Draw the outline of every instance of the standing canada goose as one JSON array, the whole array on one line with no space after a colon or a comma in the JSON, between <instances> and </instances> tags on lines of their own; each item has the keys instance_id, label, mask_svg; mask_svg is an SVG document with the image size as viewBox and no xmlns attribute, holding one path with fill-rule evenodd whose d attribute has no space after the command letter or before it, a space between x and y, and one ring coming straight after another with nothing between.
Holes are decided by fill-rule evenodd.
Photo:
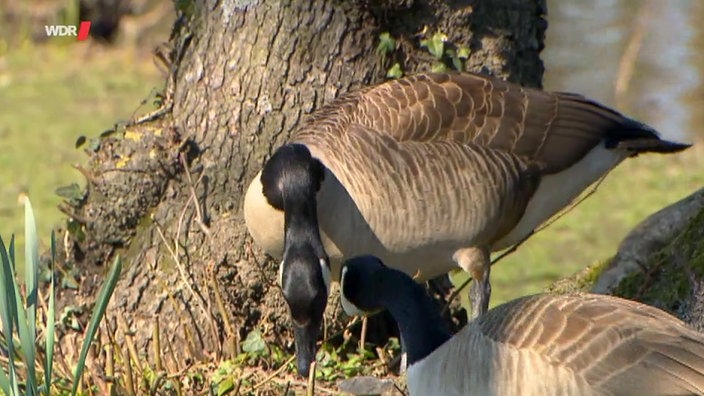
<instances>
[{"instance_id":1,"label":"standing canada goose","mask_svg":"<svg viewBox=\"0 0 704 396\"><path fill-rule=\"evenodd\" d=\"M575 395L704 395L704 336L663 311L635 302L610 296L589 294L558 295L542 294L519 298L491 310L474 320L452 337L438 309L422 287L404 273L387 267L375 256L360 256L347 261L342 270L341 289L343 306L350 315L387 308L397 322L408 359L407 384L410 395L520 395L524 396Z\"/></svg>"},{"instance_id":2,"label":"standing canada goose","mask_svg":"<svg viewBox=\"0 0 704 396\"><path fill-rule=\"evenodd\" d=\"M389 265L424 281L459 267L470 273L474 280L470 288L473 316L486 311L490 298L490 252L512 246L561 209L625 158L644 152L672 153L686 149L688 145L661 140L653 129L579 95L529 89L494 78L469 73L425 74L387 82L341 97L312 114L292 136L290 143L278 148L249 186L244 203L245 222L256 243L272 256L282 257L279 280L293 319L299 373L307 376L328 295L330 275L338 279L341 260L362 254L375 254Z\"/></svg>"}]
</instances>

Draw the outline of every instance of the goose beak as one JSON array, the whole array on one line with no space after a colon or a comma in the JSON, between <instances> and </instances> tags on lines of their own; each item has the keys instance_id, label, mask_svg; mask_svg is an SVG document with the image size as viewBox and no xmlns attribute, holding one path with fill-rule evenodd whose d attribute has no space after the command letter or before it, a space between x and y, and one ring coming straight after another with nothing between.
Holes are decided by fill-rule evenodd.
<instances>
[{"instance_id":1,"label":"goose beak","mask_svg":"<svg viewBox=\"0 0 704 396\"><path fill-rule=\"evenodd\" d=\"M319 330L319 326L313 320L304 326L294 325L294 337L295 341L297 366L299 375L306 378L309 376L310 368L311 363L315 360L317 350L316 346L316 342Z\"/></svg>"}]
</instances>

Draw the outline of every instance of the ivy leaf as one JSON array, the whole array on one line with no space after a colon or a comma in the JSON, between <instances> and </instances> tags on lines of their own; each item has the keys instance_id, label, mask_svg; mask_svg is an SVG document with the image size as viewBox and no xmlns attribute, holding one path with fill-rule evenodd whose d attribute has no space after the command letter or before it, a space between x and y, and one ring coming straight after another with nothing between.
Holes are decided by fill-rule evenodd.
<instances>
[{"instance_id":1,"label":"ivy leaf","mask_svg":"<svg viewBox=\"0 0 704 396\"><path fill-rule=\"evenodd\" d=\"M440 60L442 58L444 51L444 42L447 41L447 37L445 34L438 32L431 37L433 38L422 40L420 44L422 47L427 48L431 55L436 59Z\"/></svg>"},{"instance_id":2,"label":"ivy leaf","mask_svg":"<svg viewBox=\"0 0 704 396\"><path fill-rule=\"evenodd\" d=\"M262 337L261 333L257 328L249 332L245 340L242 344L242 350L247 353L256 354L262 354L266 349L266 345Z\"/></svg>"},{"instance_id":3,"label":"ivy leaf","mask_svg":"<svg viewBox=\"0 0 704 396\"><path fill-rule=\"evenodd\" d=\"M395 79L399 78L403 76L403 71L402 71L399 63L395 63L392 67L388 69L386 76L387 78L391 78Z\"/></svg>"},{"instance_id":4,"label":"ivy leaf","mask_svg":"<svg viewBox=\"0 0 704 396\"><path fill-rule=\"evenodd\" d=\"M83 191L77 183L73 183L65 186L58 187L54 193L72 203L76 203L81 201L85 196L85 191Z\"/></svg>"},{"instance_id":5,"label":"ivy leaf","mask_svg":"<svg viewBox=\"0 0 704 396\"><path fill-rule=\"evenodd\" d=\"M461 71L465 68L464 67L463 61L459 58L455 50L453 49L448 49L446 52L450 59L451 59L453 67L455 68L455 70Z\"/></svg>"},{"instance_id":6,"label":"ivy leaf","mask_svg":"<svg viewBox=\"0 0 704 396\"><path fill-rule=\"evenodd\" d=\"M69 234L75 237L79 242L83 242L85 239L85 234L82 227L81 223L80 223L74 219L69 219L66 223L67 230Z\"/></svg>"},{"instance_id":7,"label":"ivy leaf","mask_svg":"<svg viewBox=\"0 0 704 396\"><path fill-rule=\"evenodd\" d=\"M75 143L75 148L77 149L84 145L86 142L87 138L83 135L82 135L78 137Z\"/></svg>"},{"instance_id":8,"label":"ivy leaf","mask_svg":"<svg viewBox=\"0 0 704 396\"><path fill-rule=\"evenodd\" d=\"M234 379L231 377L225 379L218 384L217 393L218 396L222 396L228 393L235 388Z\"/></svg>"},{"instance_id":9,"label":"ivy leaf","mask_svg":"<svg viewBox=\"0 0 704 396\"><path fill-rule=\"evenodd\" d=\"M458 48L457 53L458 58L463 59L465 60L469 58L470 52L470 51L469 47L466 47L462 46Z\"/></svg>"},{"instance_id":10,"label":"ivy leaf","mask_svg":"<svg viewBox=\"0 0 704 396\"><path fill-rule=\"evenodd\" d=\"M431 68L431 72L436 73L442 73L447 71L447 68L445 64L440 62L434 62Z\"/></svg>"},{"instance_id":11,"label":"ivy leaf","mask_svg":"<svg viewBox=\"0 0 704 396\"><path fill-rule=\"evenodd\" d=\"M379 38L380 40L375 53L385 56L388 52L389 53L395 50L396 46L396 40L387 32L380 34Z\"/></svg>"}]
</instances>

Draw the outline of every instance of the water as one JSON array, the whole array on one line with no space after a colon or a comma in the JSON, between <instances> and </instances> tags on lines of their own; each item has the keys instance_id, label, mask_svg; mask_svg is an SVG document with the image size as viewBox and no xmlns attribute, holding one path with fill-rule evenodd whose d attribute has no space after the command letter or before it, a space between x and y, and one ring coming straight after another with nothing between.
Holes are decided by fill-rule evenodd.
<instances>
[{"instance_id":1,"label":"water","mask_svg":"<svg viewBox=\"0 0 704 396\"><path fill-rule=\"evenodd\" d=\"M658 129L667 138L689 141L704 139L704 57L700 54L704 48L704 2L695 0L548 0L548 18L549 24L543 56L546 68L544 83L546 89L578 92L615 108ZM621 95L615 94L618 79L629 82ZM627 79L629 67L632 72L631 79ZM633 50L628 54L629 45Z\"/></svg>"}]
</instances>

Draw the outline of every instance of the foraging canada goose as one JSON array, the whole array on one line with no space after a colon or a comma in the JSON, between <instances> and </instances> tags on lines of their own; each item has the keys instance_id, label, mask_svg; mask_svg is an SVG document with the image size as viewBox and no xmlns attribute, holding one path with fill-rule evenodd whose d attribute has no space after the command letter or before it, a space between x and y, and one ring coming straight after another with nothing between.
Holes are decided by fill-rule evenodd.
<instances>
[{"instance_id":1,"label":"foraging canada goose","mask_svg":"<svg viewBox=\"0 0 704 396\"><path fill-rule=\"evenodd\" d=\"M653 129L577 94L547 92L525 88L491 77L465 73L419 75L391 81L341 97L312 114L292 136L290 143L278 148L249 186L244 202L245 222L256 243L272 256L283 257L279 280L293 319L299 373L307 375L327 300L330 277L338 279L341 260L362 254L375 254L391 266L426 281L460 266L474 278L470 291L473 316L486 311L490 295L489 252L512 246L561 209L625 158L644 152L670 153L684 150L688 145L661 140Z\"/></svg>"},{"instance_id":2,"label":"foraging canada goose","mask_svg":"<svg viewBox=\"0 0 704 396\"><path fill-rule=\"evenodd\" d=\"M341 289L343 306L349 315L386 308L398 323L408 361L407 384L410 395L520 395L524 396L575 395L704 395L704 336L663 311L639 303L610 296L589 294L558 295L542 294L519 298L491 310L474 320L454 336L450 334L438 310L423 288L403 272L387 267L375 256L360 256L347 261L342 270Z\"/></svg>"}]
</instances>

